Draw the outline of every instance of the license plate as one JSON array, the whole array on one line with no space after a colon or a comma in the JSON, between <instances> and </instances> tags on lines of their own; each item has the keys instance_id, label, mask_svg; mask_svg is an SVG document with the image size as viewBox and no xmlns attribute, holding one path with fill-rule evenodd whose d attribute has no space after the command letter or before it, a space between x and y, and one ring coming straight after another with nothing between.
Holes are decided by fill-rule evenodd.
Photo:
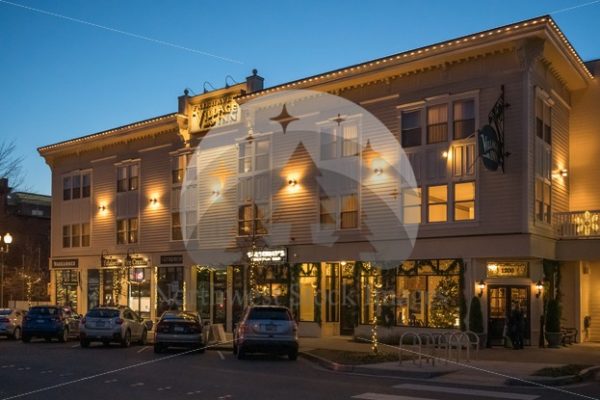
<instances>
[{"instance_id":1,"label":"license plate","mask_svg":"<svg viewBox=\"0 0 600 400\"><path fill-rule=\"evenodd\" d=\"M266 325L266 330L267 332L271 332L276 331L276 326L274 325Z\"/></svg>"},{"instance_id":2,"label":"license plate","mask_svg":"<svg viewBox=\"0 0 600 400\"><path fill-rule=\"evenodd\" d=\"M184 328L182 327L174 327L174 332L179 332L177 333L184 332Z\"/></svg>"},{"instance_id":3,"label":"license plate","mask_svg":"<svg viewBox=\"0 0 600 400\"><path fill-rule=\"evenodd\" d=\"M96 322L96 327L104 327L105 325L105 323L103 322Z\"/></svg>"}]
</instances>

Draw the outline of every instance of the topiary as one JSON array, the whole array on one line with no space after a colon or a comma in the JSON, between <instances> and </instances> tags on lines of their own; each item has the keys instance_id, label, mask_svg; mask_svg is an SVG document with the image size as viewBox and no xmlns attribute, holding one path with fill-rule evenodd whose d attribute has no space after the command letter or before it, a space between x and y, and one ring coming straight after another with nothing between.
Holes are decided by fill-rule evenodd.
<instances>
[{"instance_id":1,"label":"topiary","mask_svg":"<svg viewBox=\"0 0 600 400\"><path fill-rule=\"evenodd\" d=\"M545 327L546 332L557 333L555 332L560 332L560 328L561 310L560 305L557 299L550 299L547 304L546 310Z\"/></svg>"},{"instance_id":2,"label":"topiary","mask_svg":"<svg viewBox=\"0 0 600 400\"><path fill-rule=\"evenodd\" d=\"M476 333L483 333L484 331L482 310L481 309L481 303L479 297L474 296L471 301L470 305L469 314L469 329Z\"/></svg>"}]
</instances>

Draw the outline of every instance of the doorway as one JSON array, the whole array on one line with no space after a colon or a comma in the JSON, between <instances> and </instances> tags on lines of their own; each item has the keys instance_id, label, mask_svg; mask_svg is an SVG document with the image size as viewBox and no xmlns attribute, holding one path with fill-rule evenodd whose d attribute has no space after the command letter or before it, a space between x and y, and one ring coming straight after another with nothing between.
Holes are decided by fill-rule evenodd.
<instances>
[{"instance_id":1,"label":"doorway","mask_svg":"<svg viewBox=\"0 0 600 400\"><path fill-rule=\"evenodd\" d=\"M340 296L340 335L353 335L357 317L357 295L354 274L354 264L350 264L341 265L341 283L340 287L341 291Z\"/></svg>"},{"instance_id":2,"label":"doorway","mask_svg":"<svg viewBox=\"0 0 600 400\"><path fill-rule=\"evenodd\" d=\"M524 338L525 344L530 344L530 289L528 286L498 285L490 285L488 288L488 340L491 345L503 345L504 341L504 336L508 334L506 325L512 309L513 304L522 310L525 318L525 329Z\"/></svg>"}]
</instances>

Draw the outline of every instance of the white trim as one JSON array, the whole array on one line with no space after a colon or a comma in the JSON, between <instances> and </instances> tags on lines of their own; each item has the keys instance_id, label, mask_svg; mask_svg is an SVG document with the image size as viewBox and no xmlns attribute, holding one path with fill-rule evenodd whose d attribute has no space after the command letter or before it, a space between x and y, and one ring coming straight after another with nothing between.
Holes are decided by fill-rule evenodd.
<instances>
[{"instance_id":1,"label":"white trim","mask_svg":"<svg viewBox=\"0 0 600 400\"><path fill-rule=\"evenodd\" d=\"M138 151L139 153L143 153L147 152L164 148L173 146L172 145L172 143L169 143L161 145L140 149Z\"/></svg>"},{"instance_id":2,"label":"white trim","mask_svg":"<svg viewBox=\"0 0 600 400\"><path fill-rule=\"evenodd\" d=\"M396 109L400 110L404 110L420 108L424 106L425 106L426 102L425 100L422 100L413 102L409 103L406 103L399 105L396 106Z\"/></svg>"},{"instance_id":3,"label":"white trim","mask_svg":"<svg viewBox=\"0 0 600 400\"><path fill-rule=\"evenodd\" d=\"M95 163L99 162L106 161L113 159L116 159L117 157L116 155L113 155L109 156L93 160L90 161L90 163Z\"/></svg>"},{"instance_id":4,"label":"white trim","mask_svg":"<svg viewBox=\"0 0 600 400\"><path fill-rule=\"evenodd\" d=\"M399 97L399 94L394 94L390 95L366 100L359 102L360 105L365 105L379 102L388 100L395 99Z\"/></svg>"},{"instance_id":5,"label":"white trim","mask_svg":"<svg viewBox=\"0 0 600 400\"><path fill-rule=\"evenodd\" d=\"M571 110L572 107L568 104L564 98L553 89L551 89L551 94L552 98L556 98L559 102L569 110Z\"/></svg>"}]
</instances>

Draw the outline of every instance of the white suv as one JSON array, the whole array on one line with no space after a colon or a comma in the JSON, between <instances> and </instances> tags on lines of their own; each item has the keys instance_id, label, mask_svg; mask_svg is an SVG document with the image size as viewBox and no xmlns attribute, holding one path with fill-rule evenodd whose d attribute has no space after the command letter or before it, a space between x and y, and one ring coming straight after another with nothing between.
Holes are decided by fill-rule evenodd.
<instances>
[{"instance_id":1,"label":"white suv","mask_svg":"<svg viewBox=\"0 0 600 400\"><path fill-rule=\"evenodd\" d=\"M81 319L80 326L80 343L82 348L87 348L91 342L96 341L101 342L106 345L112 342L117 342L123 347L129 347L134 341L144 345L146 343L148 332L152 328L151 321L144 322L134 311L127 307L123 306L117 307L97 307L91 310Z\"/></svg>"}]
</instances>

